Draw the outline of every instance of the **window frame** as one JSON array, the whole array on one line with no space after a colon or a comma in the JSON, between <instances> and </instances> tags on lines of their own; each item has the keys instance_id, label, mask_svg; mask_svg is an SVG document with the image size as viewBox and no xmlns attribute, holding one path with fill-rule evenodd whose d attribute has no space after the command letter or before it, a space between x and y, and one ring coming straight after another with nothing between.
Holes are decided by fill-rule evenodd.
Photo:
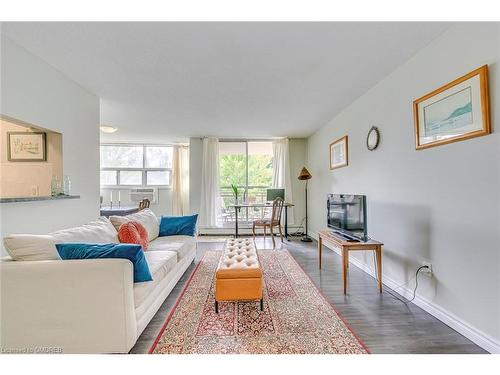
<instances>
[{"instance_id":1,"label":"window frame","mask_svg":"<svg viewBox=\"0 0 500 375\"><path fill-rule=\"evenodd\" d=\"M117 171L116 181L116 185L100 185L101 188L124 188L128 189L143 188L147 188L172 189L172 168L146 168L146 147L168 147L173 149L174 145L164 144L147 144L125 143L101 143L100 148L103 146L130 147L143 147L142 162L142 168L132 167L133 168L121 167L100 167L100 171ZM147 185L147 171L163 171L169 173L169 185ZM141 185L120 185L120 171L141 171Z\"/></svg>"},{"instance_id":2,"label":"window frame","mask_svg":"<svg viewBox=\"0 0 500 375\"><path fill-rule=\"evenodd\" d=\"M257 142L267 142L272 143L274 139L219 139L219 143L245 143L246 170L245 177L245 185L243 186L238 185L237 188L243 188L246 190L252 189L271 188L271 187L256 185L249 185L249 172L248 143ZM231 188L231 186L224 186L220 185L219 188L224 189ZM219 162L220 163L220 158Z\"/></svg>"}]
</instances>

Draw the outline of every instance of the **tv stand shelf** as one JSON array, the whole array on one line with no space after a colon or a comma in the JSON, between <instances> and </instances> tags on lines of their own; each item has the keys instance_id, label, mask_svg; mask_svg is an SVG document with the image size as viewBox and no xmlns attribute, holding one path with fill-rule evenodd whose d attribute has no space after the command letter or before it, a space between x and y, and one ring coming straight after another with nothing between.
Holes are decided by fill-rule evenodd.
<instances>
[{"instance_id":1,"label":"tv stand shelf","mask_svg":"<svg viewBox=\"0 0 500 375\"><path fill-rule=\"evenodd\" d=\"M342 234L337 233L330 229L319 231L318 245L319 265L320 270L322 266L322 247L325 245L331 248L335 247L340 248L341 252L343 269L343 290L345 295L347 292L347 283L349 256L349 251L375 251L377 267L377 275L379 292L382 293L382 249L383 243L371 239L367 241L353 240Z\"/></svg>"},{"instance_id":2,"label":"tv stand shelf","mask_svg":"<svg viewBox=\"0 0 500 375\"><path fill-rule=\"evenodd\" d=\"M361 240L354 237L349 236L339 231L333 230L331 234L342 238L346 241L349 242L361 242Z\"/></svg>"}]
</instances>

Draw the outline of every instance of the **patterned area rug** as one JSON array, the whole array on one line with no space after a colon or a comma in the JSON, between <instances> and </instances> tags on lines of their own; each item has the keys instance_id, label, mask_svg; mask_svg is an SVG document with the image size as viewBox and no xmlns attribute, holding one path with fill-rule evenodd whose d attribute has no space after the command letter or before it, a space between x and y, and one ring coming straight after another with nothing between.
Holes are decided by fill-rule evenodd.
<instances>
[{"instance_id":1,"label":"patterned area rug","mask_svg":"<svg viewBox=\"0 0 500 375\"><path fill-rule=\"evenodd\" d=\"M220 251L207 251L195 270L151 349L149 353L196 354L210 353L217 354L298 354L302 353L333 354L357 354L368 353L367 349L331 305L325 299L299 265L286 250L259 250L259 260L264 273L264 312L259 311L259 302L220 302L218 315L214 311L214 275L221 253Z\"/></svg>"}]
</instances>

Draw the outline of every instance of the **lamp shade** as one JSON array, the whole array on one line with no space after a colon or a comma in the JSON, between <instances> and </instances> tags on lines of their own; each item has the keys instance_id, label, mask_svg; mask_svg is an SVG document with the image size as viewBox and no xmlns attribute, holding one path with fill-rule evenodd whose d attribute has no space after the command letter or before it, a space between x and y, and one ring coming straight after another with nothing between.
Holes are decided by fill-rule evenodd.
<instances>
[{"instance_id":1,"label":"lamp shade","mask_svg":"<svg viewBox=\"0 0 500 375\"><path fill-rule=\"evenodd\" d=\"M309 172L305 167L303 167L298 177L299 180L308 180L312 178L312 176Z\"/></svg>"}]
</instances>

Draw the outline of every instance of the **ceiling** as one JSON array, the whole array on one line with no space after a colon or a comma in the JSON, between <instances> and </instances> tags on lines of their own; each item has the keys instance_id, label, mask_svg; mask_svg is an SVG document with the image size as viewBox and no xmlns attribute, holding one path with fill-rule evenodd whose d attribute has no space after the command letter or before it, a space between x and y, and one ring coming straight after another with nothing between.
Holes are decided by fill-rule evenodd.
<instances>
[{"instance_id":1,"label":"ceiling","mask_svg":"<svg viewBox=\"0 0 500 375\"><path fill-rule=\"evenodd\" d=\"M47 62L101 98L101 123L119 128L115 134L102 134L102 141L136 141L156 143L184 141L191 136L248 137L252 138L309 136L344 108L448 28L446 23L158 23L120 22L46 23L2 23L2 33Z\"/></svg>"}]
</instances>

